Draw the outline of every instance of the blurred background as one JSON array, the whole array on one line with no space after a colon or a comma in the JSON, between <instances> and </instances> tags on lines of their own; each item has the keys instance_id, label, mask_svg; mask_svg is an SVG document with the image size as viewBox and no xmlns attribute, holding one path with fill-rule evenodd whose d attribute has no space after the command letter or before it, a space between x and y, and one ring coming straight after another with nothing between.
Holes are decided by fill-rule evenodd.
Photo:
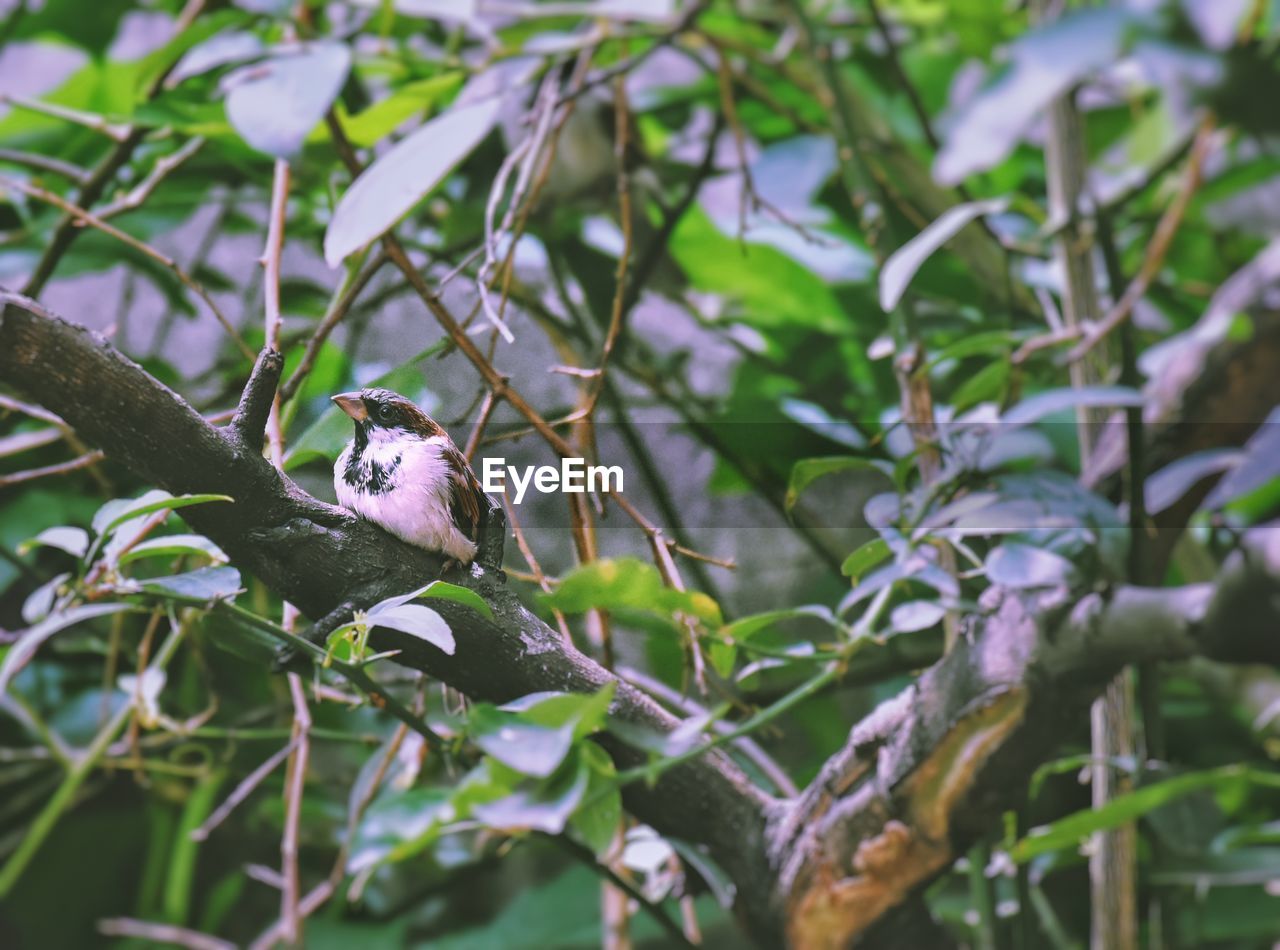
<instances>
[{"instance_id":1,"label":"blurred background","mask_svg":"<svg viewBox=\"0 0 1280 950\"><path fill-rule=\"evenodd\" d=\"M1124 438L1120 416L1096 416L1082 452L1067 354L1087 342L1098 406L1140 405L1151 433L1202 431L1148 458L1146 509L1173 537L1147 565L1151 584L1204 580L1231 549L1237 532L1276 513L1280 444L1263 420L1278 401L1276 378L1247 379L1247 399L1211 398L1237 347L1273 346L1280 295L1280 128L1270 92L1280 86L1280 5L1271 0L1134 0L1106 3L999 0L574 0L305 0L4 0L0 21L0 283L97 332L217 422L234 406L256 351L272 333L287 356L279 464L309 492L332 502L332 464L351 432L328 395L376 383L413 397L479 459L553 465L557 453L486 380L376 239L389 229L479 355L584 457L624 468L628 503L532 494L517 508L505 562L523 597L577 644L682 713L730 723L785 696L852 635L873 634L884 652L772 722L734 753L772 794L804 787L857 721L943 653L947 612L970 610L992 576L990 552L1012 537L1055 551L1052 580L1102 584L1124 575L1133 476L1104 450ZM226 563L173 517L106 505L150 489L14 392L0 401L0 622L8 652L0 749L0 944L16 947L276 939L286 769L253 772L290 743L295 705L263 657L197 614L166 676L139 686L164 614L70 615L106 589ZM605 925L620 914L636 945L670 945L649 914L603 902L592 850L709 945L742 946L722 885L689 847L628 823L593 841L575 798L555 825L473 818L454 828L421 817L462 780L376 709L334 684L314 693L311 757L297 830L304 890L332 882L304 927L306 946L626 947ZM1163 669L1146 688L1163 746L1110 754L1131 787L1238 765L1238 777L1168 788L1144 799L1136 876L1142 945L1270 947L1280 936L1280 800L1271 776L1280 746L1280 681L1273 670L1195 662ZM1089 857L1073 845L1002 866L1019 834L1089 810L1090 724L1029 782L1024 811L932 885L928 905L959 941L984 946L1083 946L1090 937ZM379 675L463 743L468 717L442 689L384 661ZM280 620L282 606L260 583L237 574L238 604ZM1020 505L988 518L945 506L979 489ZM711 687L684 646L690 622L710 640ZM35 658L14 659L22 634L65 615ZM588 852L583 861L531 828L565 833ZM268 234L274 218L283 235L276 270ZM1015 425L1018 405L1057 392ZM679 546L655 557L655 527ZM79 748L96 750L70 786Z\"/></svg>"}]
</instances>

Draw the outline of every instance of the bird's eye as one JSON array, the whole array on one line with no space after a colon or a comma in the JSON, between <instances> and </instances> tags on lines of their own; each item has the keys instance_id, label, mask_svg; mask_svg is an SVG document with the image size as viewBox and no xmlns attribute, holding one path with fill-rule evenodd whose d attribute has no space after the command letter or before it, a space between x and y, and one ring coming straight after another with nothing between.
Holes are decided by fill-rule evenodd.
<instances>
[{"instance_id":1,"label":"bird's eye","mask_svg":"<svg viewBox=\"0 0 1280 950\"><path fill-rule=\"evenodd\" d=\"M378 407L377 414L379 419L383 422L391 422L395 419L396 413L394 407L388 404L384 404Z\"/></svg>"}]
</instances>

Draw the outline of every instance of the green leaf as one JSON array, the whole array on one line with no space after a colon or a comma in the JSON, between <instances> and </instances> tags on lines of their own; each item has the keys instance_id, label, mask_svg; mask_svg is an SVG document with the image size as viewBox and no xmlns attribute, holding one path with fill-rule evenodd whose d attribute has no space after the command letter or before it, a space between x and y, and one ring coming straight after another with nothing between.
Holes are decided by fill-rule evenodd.
<instances>
[{"instance_id":1,"label":"green leaf","mask_svg":"<svg viewBox=\"0 0 1280 950\"><path fill-rule=\"evenodd\" d=\"M927 629L938 623L946 613L945 609L935 602L916 600L897 605L890 614L890 626L897 633L915 632Z\"/></svg>"},{"instance_id":2,"label":"green leaf","mask_svg":"<svg viewBox=\"0 0 1280 950\"><path fill-rule=\"evenodd\" d=\"M337 42L316 42L276 48L268 59L239 69L227 77L226 84L230 89L226 101L226 116L246 143L259 151L281 158L291 157L299 151L308 135L323 118L345 82L351 63L351 52L345 44Z\"/></svg>"},{"instance_id":3,"label":"green leaf","mask_svg":"<svg viewBox=\"0 0 1280 950\"><path fill-rule=\"evenodd\" d=\"M1076 848L1086 837L1096 832L1125 825L1181 796L1205 788L1221 791L1224 787L1253 784L1275 789L1280 788L1280 775L1239 765L1230 765L1215 769L1182 775L1152 784L1118 796L1100 807L1078 812L1051 824L1034 828L1010 850L1010 855L1017 863L1023 863L1039 855L1065 848Z\"/></svg>"},{"instance_id":4,"label":"green leaf","mask_svg":"<svg viewBox=\"0 0 1280 950\"><path fill-rule=\"evenodd\" d=\"M350 0L355 4L368 8L391 9L404 16L444 20L449 22L470 20L477 15L479 0Z\"/></svg>"},{"instance_id":5,"label":"green leaf","mask_svg":"<svg viewBox=\"0 0 1280 950\"><path fill-rule=\"evenodd\" d=\"M721 618L719 607L711 598L701 592L676 590L666 586L655 567L635 558L601 559L577 568L565 576L555 591L540 598L546 606L568 613L582 613L592 609L634 608L662 613L682 612L717 625Z\"/></svg>"},{"instance_id":6,"label":"green leaf","mask_svg":"<svg viewBox=\"0 0 1280 950\"><path fill-rule=\"evenodd\" d=\"M561 764L575 743L602 726L613 695L613 685L610 684L595 694L545 693L533 694L499 708L483 705L474 708L468 720L468 732L481 749L507 767L523 774L541 778L551 775Z\"/></svg>"},{"instance_id":7,"label":"green leaf","mask_svg":"<svg viewBox=\"0 0 1280 950\"><path fill-rule=\"evenodd\" d=\"M407 83L395 89L391 94L355 115L342 118L342 126L349 140L358 147L372 147L397 129L408 120L437 107L460 87L464 77L461 72L450 72L428 78Z\"/></svg>"},{"instance_id":8,"label":"green leaf","mask_svg":"<svg viewBox=\"0 0 1280 950\"><path fill-rule=\"evenodd\" d=\"M203 604L222 599L232 600L241 589L241 576L237 569L227 566L203 567L193 571L165 577L158 577L140 581L144 592L184 603Z\"/></svg>"},{"instance_id":9,"label":"green leaf","mask_svg":"<svg viewBox=\"0 0 1280 950\"><path fill-rule=\"evenodd\" d=\"M580 753L587 766L589 779L583 802L570 819L571 826L588 846L603 860L610 850L622 819L622 807L620 791L616 784L616 769L608 754L597 744L583 744Z\"/></svg>"},{"instance_id":10,"label":"green leaf","mask_svg":"<svg viewBox=\"0 0 1280 950\"><path fill-rule=\"evenodd\" d=\"M4 693L13 677L27 664L41 645L52 636L60 631L92 618L128 611L135 608L125 603L102 603L76 606L48 617L40 623L20 633L0 664L0 694Z\"/></svg>"},{"instance_id":11,"label":"green leaf","mask_svg":"<svg viewBox=\"0 0 1280 950\"><path fill-rule=\"evenodd\" d=\"M572 747L574 739L572 726L550 727L521 720L518 716L487 706L479 705L473 708L468 719L468 730L474 741L484 752L508 767L523 774L538 777L546 777L552 774L562 763Z\"/></svg>"},{"instance_id":12,"label":"green leaf","mask_svg":"<svg viewBox=\"0 0 1280 950\"><path fill-rule=\"evenodd\" d=\"M456 649L456 643L449 625L439 613L425 606L405 603L386 607L377 606L368 612L368 625L394 629L434 645L447 655L453 655Z\"/></svg>"},{"instance_id":13,"label":"green leaf","mask_svg":"<svg viewBox=\"0 0 1280 950\"><path fill-rule=\"evenodd\" d=\"M1145 506L1149 514L1157 514L1177 503L1202 479L1235 469L1246 457L1245 453L1237 449L1211 449L1197 452L1177 460L1148 477L1144 484Z\"/></svg>"},{"instance_id":14,"label":"green leaf","mask_svg":"<svg viewBox=\"0 0 1280 950\"><path fill-rule=\"evenodd\" d=\"M400 861L418 854L435 839L442 825L453 819L455 812L452 790L442 788L414 788L377 798L368 809L357 828L347 867L349 873L357 873L385 861Z\"/></svg>"},{"instance_id":15,"label":"green leaf","mask_svg":"<svg viewBox=\"0 0 1280 950\"><path fill-rule=\"evenodd\" d=\"M799 607L769 611L741 618L720 628L719 635L738 643L743 643L759 632L785 621L802 617L811 617L816 618L830 625L835 625L837 621L830 608L820 605L805 605Z\"/></svg>"},{"instance_id":16,"label":"green leaf","mask_svg":"<svg viewBox=\"0 0 1280 950\"><path fill-rule=\"evenodd\" d=\"M435 937L430 942L432 950L547 950L590 950L600 945L599 879L592 869L572 864L551 881L545 874L531 880L528 886L518 891L493 918L466 928ZM629 932L636 946L661 946L660 936L648 915L640 914L629 920ZM648 939L640 940L647 928Z\"/></svg>"},{"instance_id":17,"label":"green leaf","mask_svg":"<svg viewBox=\"0 0 1280 950\"><path fill-rule=\"evenodd\" d=\"M218 648L245 661L249 668L268 669L277 656L280 648L280 641L263 630L247 622L235 612L221 610L212 610L205 615L201 622L201 632L206 641Z\"/></svg>"},{"instance_id":18,"label":"green leaf","mask_svg":"<svg viewBox=\"0 0 1280 950\"><path fill-rule=\"evenodd\" d=\"M352 183L340 200L325 234L324 251L326 262L334 268L348 255L376 239L392 227L446 178L450 172L478 146L496 124L502 99L497 96L470 105L455 107L426 123L379 158Z\"/></svg>"},{"instance_id":19,"label":"green leaf","mask_svg":"<svg viewBox=\"0 0 1280 950\"><path fill-rule=\"evenodd\" d=\"M262 43L255 35L232 30L222 34L228 26L238 26L248 21L245 12L233 9L224 9L202 15L184 29L176 33L171 40L143 58L137 89L145 90L167 71L169 84L175 85L183 79L219 65L213 61L199 69L202 60L216 60L216 51L220 48L224 51L237 45L244 52L247 43L252 42L256 52L262 50ZM226 63L237 61L229 56L221 60ZM210 47L205 53L198 52L203 47Z\"/></svg>"},{"instance_id":20,"label":"green leaf","mask_svg":"<svg viewBox=\"0 0 1280 950\"><path fill-rule=\"evenodd\" d=\"M212 541L200 535L192 534L176 534L155 538L147 539L135 545L119 557L118 563L122 565L141 559L155 557L200 556L207 557L213 564L225 564L230 558Z\"/></svg>"},{"instance_id":21,"label":"green leaf","mask_svg":"<svg viewBox=\"0 0 1280 950\"><path fill-rule=\"evenodd\" d=\"M1024 400L1003 414L1001 423L1013 425L1026 425L1038 421L1046 416L1067 410L1086 407L1139 407L1143 405L1143 395L1132 388L1117 386L1090 386L1061 388L1039 393Z\"/></svg>"},{"instance_id":22,"label":"green leaf","mask_svg":"<svg viewBox=\"0 0 1280 950\"><path fill-rule=\"evenodd\" d=\"M1069 12L1060 18L1028 32L1006 48L1003 58L1010 63L987 87L969 99L954 118L947 139L934 164L934 177L942 184L953 185L973 173L992 167L1008 154L1031 123L1041 116L1052 99L1089 73L1113 62L1123 49L1125 37L1134 19L1133 12L1112 6Z\"/></svg>"},{"instance_id":23,"label":"green leaf","mask_svg":"<svg viewBox=\"0 0 1280 950\"><path fill-rule=\"evenodd\" d=\"M133 107L139 63L110 62L95 57L69 76L61 85L40 97L41 101L96 115L101 119L104 114L128 115ZM29 110L14 109L0 120L0 138L9 141L39 138L49 138L65 143L71 135L65 120Z\"/></svg>"},{"instance_id":24,"label":"green leaf","mask_svg":"<svg viewBox=\"0 0 1280 950\"><path fill-rule=\"evenodd\" d=\"M1254 525L1271 516L1280 505L1280 477L1273 477L1250 489L1238 493L1234 492L1218 500L1224 511L1239 519L1246 525Z\"/></svg>"},{"instance_id":25,"label":"green leaf","mask_svg":"<svg viewBox=\"0 0 1280 950\"><path fill-rule=\"evenodd\" d=\"M615 683L610 682L594 693L571 693L549 692L530 694L499 707L502 711L518 713L521 719L539 725L553 727L572 726L575 741L603 728L608 710L616 691Z\"/></svg>"},{"instance_id":26,"label":"green leaf","mask_svg":"<svg viewBox=\"0 0 1280 950\"><path fill-rule=\"evenodd\" d=\"M90 540L88 533L83 529L71 526L59 526L46 529L35 537L23 542L18 548L18 553L25 554L36 547L52 547L60 550L82 559L88 551Z\"/></svg>"},{"instance_id":27,"label":"green leaf","mask_svg":"<svg viewBox=\"0 0 1280 950\"><path fill-rule=\"evenodd\" d=\"M439 598L454 601L472 609L489 619L493 619L493 612L489 604L478 594L470 589L446 582L437 580L430 583L417 594L417 599Z\"/></svg>"},{"instance_id":28,"label":"green leaf","mask_svg":"<svg viewBox=\"0 0 1280 950\"><path fill-rule=\"evenodd\" d=\"M887 313L895 309L914 275L929 257L970 223L982 216L1001 213L1008 207L1008 199L1001 198L966 203L950 208L916 236L896 251L886 261L880 273L879 290L881 308Z\"/></svg>"},{"instance_id":29,"label":"green leaf","mask_svg":"<svg viewBox=\"0 0 1280 950\"><path fill-rule=\"evenodd\" d=\"M670 240L671 253L696 289L720 295L735 304L733 315L755 326L770 327L793 325L831 333L847 333L853 324L827 282L789 256L769 245L740 241L721 232L701 208L695 206L682 217Z\"/></svg>"},{"instance_id":30,"label":"green leaf","mask_svg":"<svg viewBox=\"0 0 1280 950\"><path fill-rule=\"evenodd\" d=\"M149 492L134 502L108 502L93 519L93 530L101 537L108 536L126 522L158 511L182 509L193 505L235 501L231 496L219 494L191 494L172 496L164 492Z\"/></svg>"},{"instance_id":31,"label":"green leaf","mask_svg":"<svg viewBox=\"0 0 1280 950\"><path fill-rule=\"evenodd\" d=\"M988 579L993 583L1013 588L1027 588L1070 584L1077 574L1072 562L1053 552L1017 542L1006 542L993 549L986 558L985 569Z\"/></svg>"},{"instance_id":32,"label":"green leaf","mask_svg":"<svg viewBox=\"0 0 1280 950\"><path fill-rule=\"evenodd\" d=\"M860 546L849 555L842 564L841 569L842 574L856 580L890 556L892 551L888 543L883 538L873 538Z\"/></svg>"},{"instance_id":33,"label":"green leaf","mask_svg":"<svg viewBox=\"0 0 1280 950\"><path fill-rule=\"evenodd\" d=\"M967 379L953 392L951 400L952 404L957 411L967 409L981 402L990 401L998 401L1010 377L1011 365L1007 358L1000 358L992 361Z\"/></svg>"},{"instance_id":34,"label":"green leaf","mask_svg":"<svg viewBox=\"0 0 1280 950\"><path fill-rule=\"evenodd\" d=\"M172 85L221 67L235 64L259 57L265 53L266 48L261 38L248 31L231 30L217 34L192 45L186 50L169 75L168 82Z\"/></svg>"},{"instance_id":35,"label":"green leaf","mask_svg":"<svg viewBox=\"0 0 1280 950\"><path fill-rule=\"evenodd\" d=\"M967 335L931 353L928 365L934 367L944 362L964 359L972 356L999 353L1004 356L1018 339L1012 332L1005 330L994 330Z\"/></svg>"},{"instance_id":36,"label":"green leaf","mask_svg":"<svg viewBox=\"0 0 1280 950\"><path fill-rule=\"evenodd\" d=\"M576 5L578 15L586 17L601 17L632 21L651 22L660 22L671 19L676 11L675 0L584 0ZM553 16L559 13L554 6L549 6L544 13L535 2L522 8L521 14L526 17Z\"/></svg>"},{"instance_id":37,"label":"green leaf","mask_svg":"<svg viewBox=\"0 0 1280 950\"><path fill-rule=\"evenodd\" d=\"M892 467L882 460L850 456L835 456L803 459L796 462L792 469L784 503L785 510L790 511L798 501L801 493L811 484L819 478L844 471L874 469L891 477Z\"/></svg>"},{"instance_id":38,"label":"green leaf","mask_svg":"<svg viewBox=\"0 0 1280 950\"><path fill-rule=\"evenodd\" d=\"M20 13L16 8L6 11L6 17L12 17L14 30L10 39L51 39L55 34L98 55L105 52L115 36L121 20L135 5L129 0L98 0L87 4L77 0L50 0L34 9L22 8Z\"/></svg>"},{"instance_id":39,"label":"green leaf","mask_svg":"<svg viewBox=\"0 0 1280 950\"><path fill-rule=\"evenodd\" d=\"M26 623L34 625L45 619L53 610L60 594L64 591L64 586L72 577L71 572L63 572L55 575L33 590L23 602L21 616Z\"/></svg>"},{"instance_id":40,"label":"green leaf","mask_svg":"<svg viewBox=\"0 0 1280 950\"><path fill-rule=\"evenodd\" d=\"M571 816L583 800L590 782L590 773L584 755L574 754L545 781L523 783L504 797L474 805L471 810L472 816L493 828L507 832L538 831L554 835L563 832Z\"/></svg>"}]
</instances>

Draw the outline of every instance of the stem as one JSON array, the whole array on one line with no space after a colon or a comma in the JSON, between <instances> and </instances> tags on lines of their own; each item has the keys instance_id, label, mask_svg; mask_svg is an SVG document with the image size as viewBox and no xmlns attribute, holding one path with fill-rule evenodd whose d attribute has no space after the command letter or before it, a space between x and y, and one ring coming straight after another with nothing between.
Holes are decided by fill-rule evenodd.
<instances>
[{"instance_id":1,"label":"stem","mask_svg":"<svg viewBox=\"0 0 1280 950\"><path fill-rule=\"evenodd\" d=\"M37 815L20 844L0 870L0 898L7 896L19 879L26 867L67 809L71 806L80 787L97 766L133 714L134 706L125 702L98 732L88 747L74 759L74 764L41 812ZM149 669L164 670L186 632L186 619L173 629L152 661Z\"/></svg>"},{"instance_id":2,"label":"stem","mask_svg":"<svg viewBox=\"0 0 1280 950\"><path fill-rule=\"evenodd\" d=\"M1055 255L1067 277L1062 300L1064 318L1069 328L1081 331L1098 320L1100 309L1090 244L1081 230L1078 211L1086 177L1087 162L1082 119L1068 90L1051 104L1045 157L1050 217L1069 222L1055 242ZM1092 946L1098 950L1131 950L1137 946L1136 828L1130 824L1098 834L1090 860ZM1134 712L1128 673L1123 670L1091 707L1091 754L1099 764L1092 769L1092 799L1095 808L1103 806L1129 785L1129 779L1105 765L1115 757L1134 755ZM1081 469L1086 471L1096 438L1095 414L1083 409L1078 415ZM1078 387L1094 384L1103 374L1099 359L1070 363L1071 386ZM1060 5L1051 0L1040 0L1038 7L1043 22L1056 17Z\"/></svg>"},{"instance_id":3,"label":"stem","mask_svg":"<svg viewBox=\"0 0 1280 950\"><path fill-rule=\"evenodd\" d=\"M328 665L369 697L376 697L391 714L421 735L433 751L443 751L445 742L423 722L371 678L362 668L331 657ZM325 649L238 605L222 602L213 609L226 612L320 662L324 662L327 655Z\"/></svg>"},{"instance_id":4,"label":"stem","mask_svg":"<svg viewBox=\"0 0 1280 950\"><path fill-rule=\"evenodd\" d=\"M817 676L782 697L773 704L750 717L735 728L712 737L708 741L676 755L645 765L626 770L618 774L617 781L620 786L641 779L653 780L671 768L697 758L710 750L746 736L769 723L839 679L839 664L833 664Z\"/></svg>"}]
</instances>

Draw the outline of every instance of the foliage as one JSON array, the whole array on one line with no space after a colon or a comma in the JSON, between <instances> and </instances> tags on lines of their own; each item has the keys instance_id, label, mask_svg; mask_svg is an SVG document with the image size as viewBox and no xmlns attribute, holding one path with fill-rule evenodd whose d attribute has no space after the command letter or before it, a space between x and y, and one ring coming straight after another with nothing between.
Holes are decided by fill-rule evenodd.
<instances>
[{"instance_id":1,"label":"foliage","mask_svg":"<svg viewBox=\"0 0 1280 950\"><path fill-rule=\"evenodd\" d=\"M1258 111L1255 91L1275 82L1280 7L1270 2L1078 4L1050 23L1020 5L903 0L753 3L646 0L152 3L51 1L0 24L1 52L35 58L47 87L0 115L0 268L6 284L81 304L122 349L207 415L225 421L251 369L245 353L277 341L286 357L278 464L320 496L350 430L329 394L374 383L404 392L466 439L465 422L545 463L558 438L583 457L625 458L638 518L615 499L521 517L538 562L508 545L506 568L526 604L682 717L674 732L652 735L610 715L619 687L531 695L503 705L461 701L368 645L375 628L399 630L452 657L451 610L495 613L471 587L438 580L343 618L319 646L300 641L279 598L181 519L188 507L238 503L217 491L174 498L93 454L58 418L13 396L0 400L0 627L0 860L0 930L24 945L74 945L123 917L251 942L281 917L275 864L314 890L340 881L305 924L307 943L431 941L433 946L587 946L599 941L597 877L621 873L648 905L631 923L635 939L663 946L682 900L711 943L738 945L726 875L698 846L630 821L622 794L717 744L771 794L812 779L858 719L936 658L990 590L1099 592L1127 579L1170 585L1207 580L1248 528L1280 508L1274 431L1097 478L1083 461L1076 418L1089 418L1124 453L1124 411L1158 429L1162 381L1189 359L1194 383L1211 376L1205 340L1257 339L1266 330L1263 289L1276 283L1274 117ZM1276 939L1276 702L1270 671L1248 692L1208 665L1146 673L1149 760L1119 762L1136 787L1095 812L1073 776L1088 762L1088 722L1031 777L1025 807L987 837L996 854L984 876L953 866L929 889L929 906L961 940L1082 945L1090 928L1081 848L1095 831L1140 822L1142 894L1171 944L1257 946ZM1053 255L1070 222L1050 211L1041 118L1065 92L1082 107L1089 219L1104 301L1145 278L1126 322L1073 334L1058 315L1070 292ZM1167 564L1131 528L1134 503L1162 526L1187 500L1195 510ZM282 642L316 662L290 686L270 668ZM1066 365L1083 342L1101 367L1093 386L1073 381ZM905 658L853 683L859 660L878 648ZM138 53L145 17L168 23L166 37ZM605 748L639 749L643 764L620 771Z\"/></svg>"}]
</instances>

